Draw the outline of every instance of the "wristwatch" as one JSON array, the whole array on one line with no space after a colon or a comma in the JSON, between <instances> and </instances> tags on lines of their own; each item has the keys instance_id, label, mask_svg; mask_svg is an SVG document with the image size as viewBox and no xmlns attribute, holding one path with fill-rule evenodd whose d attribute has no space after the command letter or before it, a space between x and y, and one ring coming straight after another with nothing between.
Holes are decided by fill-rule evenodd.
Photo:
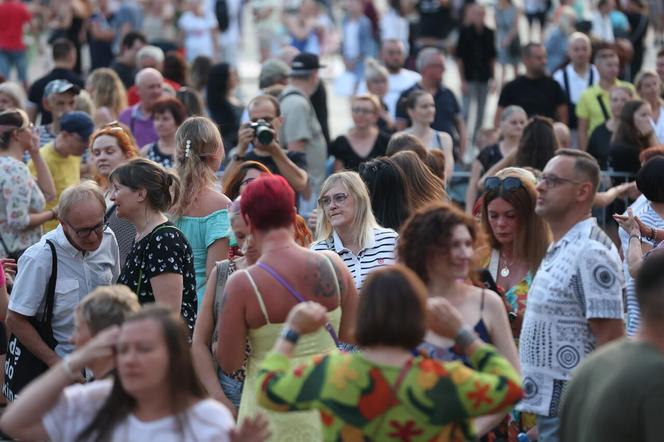
<instances>
[{"instance_id":1,"label":"wristwatch","mask_svg":"<svg viewBox=\"0 0 664 442\"><path fill-rule=\"evenodd\" d=\"M240 155L236 153L236 154L233 155L232 159L235 161L244 161L244 156Z\"/></svg>"},{"instance_id":2,"label":"wristwatch","mask_svg":"<svg viewBox=\"0 0 664 442\"><path fill-rule=\"evenodd\" d=\"M298 341L300 337L300 334L294 330L290 328L284 328L281 333L281 338L293 344L293 345L297 344Z\"/></svg>"}]
</instances>

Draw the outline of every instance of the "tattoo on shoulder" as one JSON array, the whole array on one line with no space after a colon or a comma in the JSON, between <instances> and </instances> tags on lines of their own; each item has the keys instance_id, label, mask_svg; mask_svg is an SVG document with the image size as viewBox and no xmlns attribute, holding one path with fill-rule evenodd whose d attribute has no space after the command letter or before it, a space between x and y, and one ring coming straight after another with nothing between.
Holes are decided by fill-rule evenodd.
<instances>
[{"instance_id":1,"label":"tattoo on shoulder","mask_svg":"<svg viewBox=\"0 0 664 442\"><path fill-rule=\"evenodd\" d=\"M312 259L310 266L313 270L310 274L313 279L313 292L314 296L333 297L337 295L337 283L341 292L342 289L342 281L339 280L336 269L334 269L334 274L331 273L332 268L334 268L334 262L331 267L327 261L329 258L322 256L317 256Z\"/></svg>"}]
</instances>

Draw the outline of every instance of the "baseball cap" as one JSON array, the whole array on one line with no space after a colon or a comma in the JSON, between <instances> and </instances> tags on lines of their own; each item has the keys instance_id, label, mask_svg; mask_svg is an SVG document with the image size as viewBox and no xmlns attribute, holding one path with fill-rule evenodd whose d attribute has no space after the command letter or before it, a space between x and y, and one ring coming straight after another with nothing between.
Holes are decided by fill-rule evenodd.
<instances>
[{"instance_id":1,"label":"baseball cap","mask_svg":"<svg viewBox=\"0 0 664 442\"><path fill-rule=\"evenodd\" d=\"M286 63L278 59L268 59L262 64L259 79L259 88L263 89L272 85L282 78L287 77L290 73L290 68Z\"/></svg>"},{"instance_id":2,"label":"baseball cap","mask_svg":"<svg viewBox=\"0 0 664 442\"><path fill-rule=\"evenodd\" d=\"M69 133L76 133L87 143L94 130L94 123L90 116L86 113L81 111L73 111L67 113L60 118L60 125L61 129Z\"/></svg>"},{"instance_id":3,"label":"baseball cap","mask_svg":"<svg viewBox=\"0 0 664 442\"><path fill-rule=\"evenodd\" d=\"M70 91L77 95L80 91L80 88L76 85L72 83L65 79L57 79L49 82L46 86L44 90L44 96L47 97L55 93L62 93Z\"/></svg>"},{"instance_id":4,"label":"baseball cap","mask_svg":"<svg viewBox=\"0 0 664 442\"><path fill-rule=\"evenodd\" d=\"M294 73L298 72L300 73L314 70L326 67L325 65L321 65L319 61L319 57L313 53L302 52L295 56L291 64L291 72Z\"/></svg>"}]
</instances>

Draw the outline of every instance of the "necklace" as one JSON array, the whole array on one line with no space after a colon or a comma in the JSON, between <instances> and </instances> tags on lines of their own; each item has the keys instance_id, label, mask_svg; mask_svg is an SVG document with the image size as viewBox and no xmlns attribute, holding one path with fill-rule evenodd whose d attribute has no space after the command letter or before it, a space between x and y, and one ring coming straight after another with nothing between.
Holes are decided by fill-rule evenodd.
<instances>
[{"instance_id":1,"label":"necklace","mask_svg":"<svg viewBox=\"0 0 664 442\"><path fill-rule=\"evenodd\" d=\"M514 262L507 263L507 260L503 254L501 252L501 259L503 262L503 266L500 271L500 275L504 278L505 278L509 277L510 273L510 269L509 268L513 263Z\"/></svg>"}]
</instances>

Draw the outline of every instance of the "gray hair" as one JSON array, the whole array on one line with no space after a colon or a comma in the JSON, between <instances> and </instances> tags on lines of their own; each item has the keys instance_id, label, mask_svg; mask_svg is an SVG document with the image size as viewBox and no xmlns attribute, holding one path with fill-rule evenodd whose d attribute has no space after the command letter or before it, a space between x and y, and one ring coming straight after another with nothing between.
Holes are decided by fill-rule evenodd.
<instances>
[{"instance_id":1,"label":"gray hair","mask_svg":"<svg viewBox=\"0 0 664 442\"><path fill-rule=\"evenodd\" d=\"M99 286L84 298L78 306L77 310L93 335L113 325L121 325L126 319L130 315L140 310L140 305L135 294L125 285Z\"/></svg>"},{"instance_id":2,"label":"gray hair","mask_svg":"<svg viewBox=\"0 0 664 442\"><path fill-rule=\"evenodd\" d=\"M138 65L145 58L151 58L155 60L159 64L163 63L164 59L165 59L165 55L162 49L156 46L150 45L146 45L139 50L136 55L136 60Z\"/></svg>"},{"instance_id":3,"label":"gray hair","mask_svg":"<svg viewBox=\"0 0 664 442\"><path fill-rule=\"evenodd\" d=\"M506 120L515 113L517 112L521 112L522 113L527 117L527 113L526 112L521 106L515 105L510 105L503 110L501 114L500 119L501 122Z\"/></svg>"},{"instance_id":4,"label":"gray hair","mask_svg":"<svg viewBox=\"0 0 664 442\"><path fill-rule=\"evenodd\" d=\"M57 210L59 219L66 219L69 212L75 204L92 199L96 199L100 204L104 212L106 211L106 202L102 191L98 184L91 180L86 180L68 187L61 194Z\"/></svg>"},{"instance_id":5,"label":"gray hair","mask_svg":"<svg viewBox=\"0 0 664 442\"><path fill-rule=\"evenodd\" d=\"M373 81L377 79L389 79L389 74L386 68L382 65L374 58L368 58L365 62L365 81L368 82Z\"/></svg>"},{"instance_id":6,"label":"gray hair","mask_svg":"<svg viewBox=\"0 0 664 442\"><path fill-rule=\"evenodd\" d=\"M443 56L443 53L439 49L431 47L427 47L419 51L416 60L416 68L419 73L432 62L430 61L436 56Z\"/></svg>"},{"instance_id":7,"label":"gray hair","mask_svg":"<svg viewBox=\"0 0 664 442\"><path fill-rule=\"evenodd\" d=\"M148 75L155 75L162 79L163 82L163 76L160 71L154 68L149 67L147 68L141 69L136 75L135 77L135 81L136 85L140 84L143 78Z\"/></svg>"}]
</instances>

